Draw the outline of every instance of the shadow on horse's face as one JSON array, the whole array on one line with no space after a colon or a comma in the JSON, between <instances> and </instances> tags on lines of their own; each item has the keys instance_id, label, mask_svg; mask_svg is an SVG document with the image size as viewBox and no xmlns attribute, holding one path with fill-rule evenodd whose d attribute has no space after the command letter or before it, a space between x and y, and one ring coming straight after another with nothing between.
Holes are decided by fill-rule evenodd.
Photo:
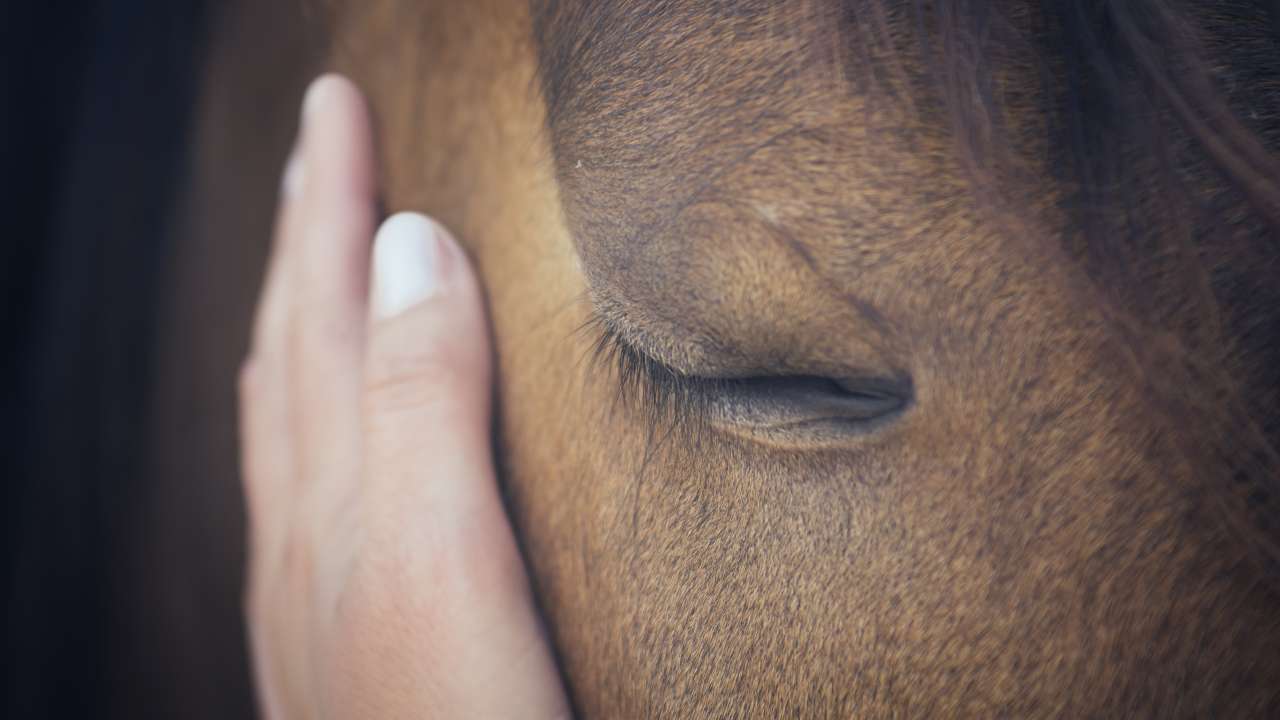
<instances>
[{"instance_id":1,"label":"shadow on horse's face","mask_svg":"<svg viewBox=\"0 0 1280 720\"><path fill-rule=\"evenodd\" d=\"M1016 48L1005 48L992 84L1004 98L1006 145L1024 161L998 178L999 192L979 192L945 108L919 92L921 72L897 46L914 42L913 30L869 4L830 3L863 18L821 12L826 4L618 4L534 4L548 127L562 216L540 222L557 248L535 253L482 240L478 254L491 291L502 367L503 443L514 512L574 697L589 716L1104 716L1257 715L1280 704L1280 620L1245 546L1214 511L1222 472L1186 448L1187 433L1173 383L1153 383L1144 349L1177 335L1184 311L1165 301L1137 342L1123 311L1128 286L1112 283L1087 244L1075 243L1074 188L1058 173L1038 78ZM1178 299L1178 276L1127 265L1140 295ZM521 304L556 305L537 292L565 301L542 323L519 322ZM1154 212L1152 228L1180 220ZM844 30L863 21L883 34ZM1128 189L1158 197L1156 184Z\"/></svg>"}]
</instances>

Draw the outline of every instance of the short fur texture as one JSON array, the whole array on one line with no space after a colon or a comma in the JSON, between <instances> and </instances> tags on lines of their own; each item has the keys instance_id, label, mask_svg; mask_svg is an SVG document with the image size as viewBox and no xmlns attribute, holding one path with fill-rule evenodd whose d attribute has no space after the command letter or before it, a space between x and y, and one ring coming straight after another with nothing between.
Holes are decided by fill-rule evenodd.
<instances>
[{"instance_id":1,"label":"short fur texture","mask_svg":"<svg viewBox=\"0 0 1280 720\"><path fill-rule=\"evenodd\" d=\"M1280 141L1277 24L1262 2L1213 2L1211 10L1158 3L535 1L530 17L499 0L426 10L382 0L340 16L335 27L351 71L371 88L384 124L392 200L438 212L470 241L490 290L501 371L501 443L511 504L574 700L583 717L1270 717L1280 714L1280 616L1275 584L1279 303L1275 142ZM687 376L877 373L910 377L914 404L891 424L843 444L767 445L727 427L692 433L614 398L625 378L591 363L591 317L610 326L627 348Z\"/></svg>"}]
</instances>

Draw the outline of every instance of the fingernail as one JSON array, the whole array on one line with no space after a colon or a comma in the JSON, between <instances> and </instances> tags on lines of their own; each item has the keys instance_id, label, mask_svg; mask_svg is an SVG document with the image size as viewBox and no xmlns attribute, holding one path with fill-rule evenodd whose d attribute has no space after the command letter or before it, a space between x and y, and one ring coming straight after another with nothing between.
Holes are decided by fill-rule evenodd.
<instances>
[{"instance_id":1,"label":"fingernail","mask_svg":"<svg viewBox=\"0 0 1280 720\"><path fill-rule=\"evenodd\" d=\"M415 213L401 213L391 217L383 223L376 235L373 250L373 287L372 308L375 319L390 318L425 300L438 292L441 287L441 239L437 225L425 216Z\"/></svg>"},{"instance_id":2,"label":"fingernail","mask_svg":"<svg viewBox=\"0 0 1280 720\"><path fill-rule=\"evenodd\" d=\"M325 88L331 80L330 75L323 75L312 81L305 93L302 105L301 119L304 126L307 123L308 119L314 116L319 106L322 104Z\"/></svg>"},{"instance_id":3,"label":"fingernail","mask_svg":"<svg viewBox=\"0 0 1280 720\"><path fill-rule=\"evenodd\" d=\"M282 177L282 192L286 198L291 199L300 196L305 178L304 156L303 147L306 135L306 127L323 101L322 96L329 76L325 75L313 80L305 92L301 106L298 134L284 173Z\"/></svg>"},{"instance_id":4,"label":"fingernail","mask_svg":"<svg viewBox=\"0 0 1280 720\"><path fill-rule=\"evenodd\" d=\"M301 193L304 180L304 164L300 143L297 143L292 151L282 178L282 192L287 199L297 198Z\"/></svg>"}]
</instances>

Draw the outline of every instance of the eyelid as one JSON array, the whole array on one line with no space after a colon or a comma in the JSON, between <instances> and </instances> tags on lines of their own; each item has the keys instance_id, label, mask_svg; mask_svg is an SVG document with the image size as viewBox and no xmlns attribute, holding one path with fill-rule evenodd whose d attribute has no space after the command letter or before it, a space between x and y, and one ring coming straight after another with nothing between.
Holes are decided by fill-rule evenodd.
<instances>
[{"instance_id":1,"label":"eyelid","mask_svg":"<svg viewBox=\"0 0 1280 720\"><path fill-rule=\"evenodd\" d=\"M766 374L756 376L713 378L691 375L670 367L632 345L605 319L596 314L587 324L597 332L592 364L613 372L618 399L623 406L647 419L651 434L662 424L667 435L678 429L681 435L693 435L714 428L755 437L771 444L805 446L847 441L851 436L862 435L882 427L912 404L914 393L909 376L854 375L843 379L811 374Z\"/></svg>"},{"instance_id":2,"label":"eyelid","mask_svg":"<svg viewBox=\"0 0 1280 720\"><path fill-rule=\"evenodd\" d=\"M691 376L670 367L636 348L604 318L594 313L585 325L596 333L592 356L593 365L614 374L619 400L623 405L646 416L653 426L662 423L687 424L701 421L705 414L700 413L716 386L730 381Z\"/></svg>"}]
</instances>

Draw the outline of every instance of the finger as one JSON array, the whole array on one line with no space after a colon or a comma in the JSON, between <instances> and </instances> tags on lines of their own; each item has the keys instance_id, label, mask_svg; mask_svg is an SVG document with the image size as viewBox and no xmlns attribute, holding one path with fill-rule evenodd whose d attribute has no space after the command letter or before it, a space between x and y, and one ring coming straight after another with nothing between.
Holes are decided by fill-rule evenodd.
<instances>
[{"instance_id":1,"label":"finger","mask_svg":"<svg viewBox=\"0 0 1280 720\"><path fill-rule=\"evenodd\" d=\"M248 508L248 557L244 603L250 634L250 646L260 704L268 718L281 718L279 691L283 677L279 671L280 654L273 650L270 635L273 615L270 611L270 602L279 592L279 561L292 512L285 495L291 485L292 459L288 425L287 384L283 377L274 377L269 368L283 367L283 363L268 363L255 358L242 369L240 382L241 440L242 467Z\"/></svg>"},{"instance_id":2,"label":"finger","mask_svg":"<svg viewBox=\"0 0 1280 720\"><path fill-rule=\"evenodd\" d=\"M435 467L454 455L489 466L491 350L480 289L465 255L445 229L422 214L402 213L387 220L378 232L373 249L374 278L365 365L364 413L369 440L377 443L366 450L370 467L366 482L390 487L369 488L369 492L393 495L420 491L419 477L426 472L433 479L426 491L438 496L489 493L487 486L443 476Z\"/></svg>"},{"instance_id":3,"label":"finger","mask_svg":"<svg viewBox=\"0 0 1280 720\"><path fill-rule=\"evenodd\" d=\"M289 491L293 469L293 445L288 402L288 349L289 287L288 248L295 244L291 238L297 234L300 217L299 200L304 179L303 152L304 139L301 128L283 175L267 270L255 314L249 354L242 366L239 381L239 400L241 472L247 504L250 547L263 537L262 523L273 516L272 508L281 506L279 496Z\"/></svg>"},{"instance_id":4,"label":"finger","mask_svg":"<svg viewBox=\"0 0 1280 720\"><path fill-rule=\"evenodd\" d=\"M305 181L305 129L301 126L282 175L267 270L256 310L251 341L251 353L271 352L287 340L286 325L290 311L288 287L291 274L288 270L288 249L297 244L291 240L299 234L301 217L301 198Z\"/></svg>"},{"instance_id":5,"label":"finger","mask_svg":"<svg viewBox=\"0 0 1280 720\"><path fill-rule=\"evenodd\" d=\"M358 90L346 79L331 74L316 81L308 91L305 106L307 140L305 148L306 177L301 202L303 215L296 244L291 250L291 364L294 417L297 432L299 477L316 487L310 496L339 502L358 478L360 454L358 409L366 309L368 250L375 222L374 150L368 111Z\"/></svg>"},{"instance_id":6,"label":"finger","mask_svg":"<svg viewBox=\"0 0 1280 720\"><path fill-rule=\"evenodd\" d=\"M541 629L512 531L503 511L491 460L490 425L491 350L480 288L464 253L442 227L421 215L400 214L385 222L375 241L373 293L365 369L364 409L366 448L362 507L369 511L370 547L385 549L384 563L409 578L384 600L393 608L413 608L416 615L404 626L381 623L369 633L412 633L427 627L430 635L406 646L433 648L408 659L413 671L403 678L434 678L432 683L395 689L420 699L439 716L469 717L492 716L564 717L566 705L561 685ZM378 605L375 579L360 589ZM404 617L404 612L372 612L372 617Z\"/></svg>"},{"instance_id":7,"label":"finger","mask_svg":"<svg viewBox=\"0 0 1280 720\"><path fill-rule=\"evenodd\" d=\"M241 369L239 391L241 472L246 496L249 555L244 600L259 704L267 718L285 718L281 689L287 686L288 675L281 670L282 655L273 637L279 634L271 602L279 593L278 561L293 511L287 495L294 486L293 440L288 386L290 291L290 257L301 225L301 193L305 178L304 155L305 129L301 127L283 175L267 272L255 316L249 356Z\"/></svg>"}]
</instances>

